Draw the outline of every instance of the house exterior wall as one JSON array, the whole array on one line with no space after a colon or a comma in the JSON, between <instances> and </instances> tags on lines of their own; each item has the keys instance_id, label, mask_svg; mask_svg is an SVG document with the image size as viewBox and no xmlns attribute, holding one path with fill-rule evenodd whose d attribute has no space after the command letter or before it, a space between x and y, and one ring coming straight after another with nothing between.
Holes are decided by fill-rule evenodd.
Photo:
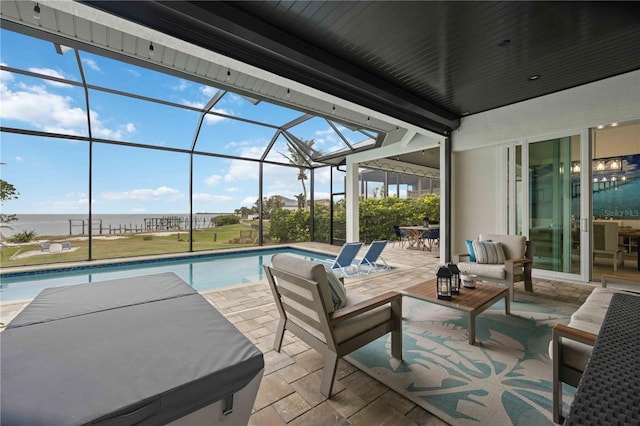
<instances>
[{"instance_id":1,"label":"house exterior wall","mask_svg":"<svg viewBox=\"0 0 640 426\"><path fill-rule=\"evenodd\" d=\"M452 160L452 208L451 212L452 220L452 253L466 253L466 248L464 244L464 239L475 239L481 233L503 233L501 212L504 193L500 182L504 180L502 173L504 169L501 163L501 147L493 146L485 148L464 151L456 153Z\"/></svg>"},{"instance_id":2,"label":"house exterior wall","mask_svg":"<svg viewBox=\"0 0 640 426\"><path fill-rule=\"evenodd\" d=\"M465 252L464 240L476 237L479 233L504 232L505 214L502 207L506 189L506 159L501 148L509 143L542 137L563 132L578 131L605 123L629 121L640 118L640 70L607 79L461 119L461 128L452 133L452 251L456 253Z\"/></svg>"}]
</instances>

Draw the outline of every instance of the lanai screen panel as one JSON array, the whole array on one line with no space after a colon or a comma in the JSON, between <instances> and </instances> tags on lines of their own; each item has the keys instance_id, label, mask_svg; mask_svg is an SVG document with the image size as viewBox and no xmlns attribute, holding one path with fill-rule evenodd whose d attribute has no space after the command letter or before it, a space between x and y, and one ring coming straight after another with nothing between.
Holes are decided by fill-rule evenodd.
<instances>
[{"instance_id":1,"label":"lanai screen panel","mask_svg":"<svg viewBox=\"0 0 640 426\"><path fill-rule=\"evenodd\" d=\"M82 87L5 71L2 75L2 126L19 128L27 130L48 132L76 136L88 136L88 126L85 97ZM38 70L42 72L50 72L45 70Z\"/></svg>"},{"instance_id":2,"label":"lanai screen panel","mask_svg":"<svg viewBox=\"0 0 640 426\"><path fill-rule=\"evenodd\" d=\"M203 107L217 89L209 86L150 69L87 52L81 51L80 54L86 78L88 84L107 88L140 96L156 99L181 105Z\"/></svg>"},{"instance_id":3,"label":"lanai screen panel","mask_svg":"<svg viewBox=\"0 0 640 426\"><path fill-rule=\"evenodd\" d=\"M226 155L242 158L260 159L266 148L276 132L274 128L229 118L225 118L208 114L202 124L195 147L195 151Z\"/></svg>"},{"instance_id":4,"label":"lanai screen panel","mask_svg":"<svg viewBox=\"0 0 640 426\"><path fill-rule=\"evenodd\" d=\"M2 53L2 64L7 66L44 74L79 82L81 81L81 77L75 55L72 51L62 55L57 53L54 44L50 42L0 28L0 45Z\"/></svg>"},{"instance_id":5,"label":"lanai screen panel","mask_svg":"<svg viewBox=\"0 0 640 426\"><path fill-rule=\"evenodd\" d=\"M265 101L236 94L232 92L226 92L224 96L215 105L213 110L235 117L260 123L269 124L275 126L280 126L295 119L304 113Z\"/></svg>"},{"instance_id":6,"label":"lanai screen panel","mask_svg":"<svg viewBox=\"0 0 640 426\"><path fill-rule=\"evenodd\" d=\"M96 90L90 90L91 109L96 112L92 118L93 137L98 138L138 143L152 146L190 149L193 140L194 132L201 114L197 112L157 103L119 95Z\"/></svg>"}]
</instances>

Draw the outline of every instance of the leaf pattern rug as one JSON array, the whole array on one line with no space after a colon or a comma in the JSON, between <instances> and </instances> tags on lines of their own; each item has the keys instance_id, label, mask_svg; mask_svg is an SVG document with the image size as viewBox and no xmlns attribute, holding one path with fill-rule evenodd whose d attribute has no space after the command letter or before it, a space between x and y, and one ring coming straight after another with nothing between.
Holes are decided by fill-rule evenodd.
<instances>
[{"instance_id":1,"label":"leaf pattern rug","mask_svg":"<svg viewBox=\"0 0 640 426\"><path fill-rule=\"evenodd\" d=\"M568 323L570 315L576 310L575 306L519 294L516 302L511 302L511 315L505 315L503 299L476 318L476 345L468 345L466 313L407 297L403 297L403 362L391 358L390 335L381 338L345 357L350 362L365 372L448 423L455 425L553 425L551 414L552 402L552 364L548 354L552 327L557 323ZM573 398L573 388L565 386L565 413Z\"/></svg>"}]
</instances>

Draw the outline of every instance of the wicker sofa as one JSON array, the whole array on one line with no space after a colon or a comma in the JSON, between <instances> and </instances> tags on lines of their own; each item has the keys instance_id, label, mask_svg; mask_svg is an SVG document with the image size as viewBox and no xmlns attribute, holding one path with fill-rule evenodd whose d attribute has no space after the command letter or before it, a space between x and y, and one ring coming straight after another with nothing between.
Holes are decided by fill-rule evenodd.
<instances>
[{"instance_id":1,"label":"wicker sofa","mask_svg":"<svg viewBox=\"0 0 640 426\"><path fill-rule=\"evenodd\" d=\"M514 283L524 281L526 291L533 291L531 274L533 259L533 243L527 240L525 236L501 234L481 234L477 241L485 241L500 242L503 250L505 259L504 263L479 263L475 261L471 261L470 253L457 254L453 256L454 261L463 275L476 275L478 280L494 282L506 285L509 289L511 300L514 300Z\"/></svg>"},{"instance_id":2,"label":"wicker sofa","mask_svg":"<svg viewBox=\"0 0 640 426\"><path fill-rule=\"evenodd\" d=\"M640 279L623 278L613 275L602 275L601 287L595 288L588 298L572 316L568 325L559 324L554 327L551 341L549 345L549 355L553 362L553 420L557 423L563 423L562 406L562 382L577 387L590 356L612 297L616 292L632 292L640 297ZM610 285L621 284L626 287L607 287Z\"/></svg>"}]
</instances>

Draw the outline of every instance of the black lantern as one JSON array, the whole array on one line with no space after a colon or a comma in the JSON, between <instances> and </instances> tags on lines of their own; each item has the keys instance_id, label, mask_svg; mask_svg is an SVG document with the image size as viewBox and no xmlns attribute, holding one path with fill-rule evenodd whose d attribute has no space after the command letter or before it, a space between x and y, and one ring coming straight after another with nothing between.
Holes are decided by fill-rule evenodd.
<instances>
[{"instance_id":1,"label":"black lantern","mask_svg":"<svg viewBox=\"0 0 640 426\"><path fill-rule=\"evenodd\" d=\"M460 275L460 271L456 264L452 263L448 263L447 265L452 274L452 283L451 290L452 294L459 294L460 292L461 280Z\"/></svg>"},{"instance_id":2,"label":"black lantern","mask_svg":"<svg viewBox=\"0 0 640 426\"><path fill-rule=\"evenodd\" d=\"M449 268L445 266L441 266L438 270L436 276L436 290L438 299L451 299L452 297L451 288L452 290L452 274Z\"/></svg>"}]
</instances>

